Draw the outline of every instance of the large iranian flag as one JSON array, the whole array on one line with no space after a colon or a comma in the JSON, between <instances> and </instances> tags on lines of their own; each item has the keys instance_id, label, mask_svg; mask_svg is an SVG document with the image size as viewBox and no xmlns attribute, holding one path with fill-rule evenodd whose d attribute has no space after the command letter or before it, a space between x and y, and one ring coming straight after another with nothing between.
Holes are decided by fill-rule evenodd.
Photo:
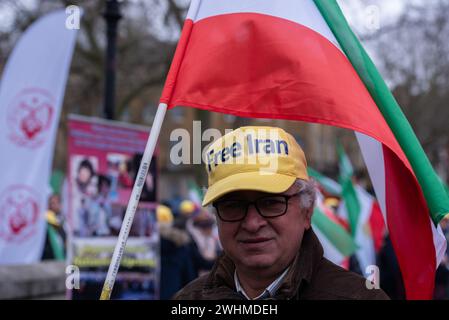
<instances>
[{"instance_id":1,"label":"large iranian flag","mask_svg":"<svg viewBox=\"0 0 449 320\"><path fill-rule=\"evenodd\" d=\"M381 77L348 25L335 0L238 0L193 0L163 92L161 99L168 107L185 106L248 117L290 119L324 124L350 129L355 131L377 195L400 264L408 299L432 298L435 271L444 241L442 234L438 234L435 226L449 210L449 200L411 128Z\"/></svg>"}]
</instances>

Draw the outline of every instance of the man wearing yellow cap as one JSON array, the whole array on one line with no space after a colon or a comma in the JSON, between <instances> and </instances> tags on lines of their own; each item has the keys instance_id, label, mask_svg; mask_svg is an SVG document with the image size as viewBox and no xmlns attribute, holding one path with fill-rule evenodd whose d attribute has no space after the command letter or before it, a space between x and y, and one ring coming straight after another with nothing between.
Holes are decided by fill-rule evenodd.
<instances>
[{"instance_id":1,"label":"man wearing yellow cap","mask_svg":"<svg viewBox=\"0 0 449 320\"><path fill-rule=\"evenodd\" d=\"M178 293L174 298L181 299L383 299L388 298L383 291L367 284L364 278L338 267L323 257L323 249L311 227L311 219L315 198L315 189L307 174L307 165L304 153L293 137L282 129L269 127L242 127L227 134L212 144L206 153L206 170L208 174L209 187L204 197L203 206L212 205L217 217L220 240L225 254L220 257L210 273L193 281Z\"/></svg>"}]
</instances>

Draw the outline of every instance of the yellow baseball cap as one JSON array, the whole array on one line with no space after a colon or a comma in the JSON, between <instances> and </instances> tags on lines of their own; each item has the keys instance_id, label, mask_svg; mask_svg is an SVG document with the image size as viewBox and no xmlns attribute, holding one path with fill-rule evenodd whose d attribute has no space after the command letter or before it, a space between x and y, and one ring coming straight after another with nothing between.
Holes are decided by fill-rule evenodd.
<instances>
[{"instance_id":1,"label":"yellow baseball cap","mask_svg":"<svg viewBox=\"0 0 449 320\"><path fill-rule=\"evenodd\" d=\"M340 200L334 197L329 197L324 200L324 205L328 206L329 207L338 207L338 206L340 202Z\"/></svg>"},{"instance_id":2,"label":"yellow baseball cap","mask_svg":"<svg viewBox=\"0 0 449 320\"><path fill-rule=\"evenodd\" d=\"M173 215L171 210L169 207L162 205L158 205L156 209L156 217L158 222L161 223L169 224L173 222Z\"/></svg>"},{"instance_id":3,"label":"yellow baseball cap","mask_svg":"<svg viewBox=\"0 0 449 320\"><path fill-rule=\"evenodd\" d=\"M185 201L182 201L179 207L179 209L182 215L187 216L189 216L193 214L197 209L197 207L193 201L187 200L183 200Z\"/></svg>"},{"instance_id":4,"label":"yellow baseball cap","mask_svg":"<svg viewBox=\"0 0 449 320\"><path fill-rule=\"evenodd\" d=\"M208 189L204 197L202 205L205 206L218 199L228 193L240 190L251 190L272 193L281 193L287 190L297 178L308 180L306 159L303 151L292 135L279 128L271 127L248 126L239 128L225 135L213 143L205 153L206 170L208 174Z\"/></svg>"}]
</instances>

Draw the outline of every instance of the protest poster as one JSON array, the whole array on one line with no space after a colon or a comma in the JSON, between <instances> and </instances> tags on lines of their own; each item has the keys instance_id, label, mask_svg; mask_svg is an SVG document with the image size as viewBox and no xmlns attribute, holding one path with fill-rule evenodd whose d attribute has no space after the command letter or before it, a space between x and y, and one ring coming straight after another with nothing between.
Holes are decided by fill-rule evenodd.
<instances>
[{"instance_id":1,"label":"protest poster","mask_svg":"<svg viewBox=\"0 0 449 320\"><path fill-rule=\"evenodd\" d=\"M68 291L71 299L98 299L105 278L122 222L148 136L148 129L140 126L125 124L114 121L71 115L69 119L68 158L68 204L67 220L70 234L69 239L68 264L78 268L80 273L79 288ZM159 239L155 214L157 189L157 173L156 156L154 156L147 177L129 237L112 299L158 299L159 265Z\"/></svg>"}]
</instances>

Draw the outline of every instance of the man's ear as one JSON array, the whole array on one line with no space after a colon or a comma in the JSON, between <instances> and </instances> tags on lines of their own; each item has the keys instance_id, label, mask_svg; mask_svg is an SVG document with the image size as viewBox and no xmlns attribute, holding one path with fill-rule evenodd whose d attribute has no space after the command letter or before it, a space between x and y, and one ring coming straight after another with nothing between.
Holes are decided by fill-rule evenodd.
<instances>
[{"instance_id":1,"label":"man's ear","mask_svg":"<svg viewBox=\"0 0 449 320\"><path fill-rule=\"evenodd\" d=\"M305 229L308 230L311 228L311 220L313 212L313 207L312 207L304 211L305 217Z\"/></svg>"}]
</instances>

